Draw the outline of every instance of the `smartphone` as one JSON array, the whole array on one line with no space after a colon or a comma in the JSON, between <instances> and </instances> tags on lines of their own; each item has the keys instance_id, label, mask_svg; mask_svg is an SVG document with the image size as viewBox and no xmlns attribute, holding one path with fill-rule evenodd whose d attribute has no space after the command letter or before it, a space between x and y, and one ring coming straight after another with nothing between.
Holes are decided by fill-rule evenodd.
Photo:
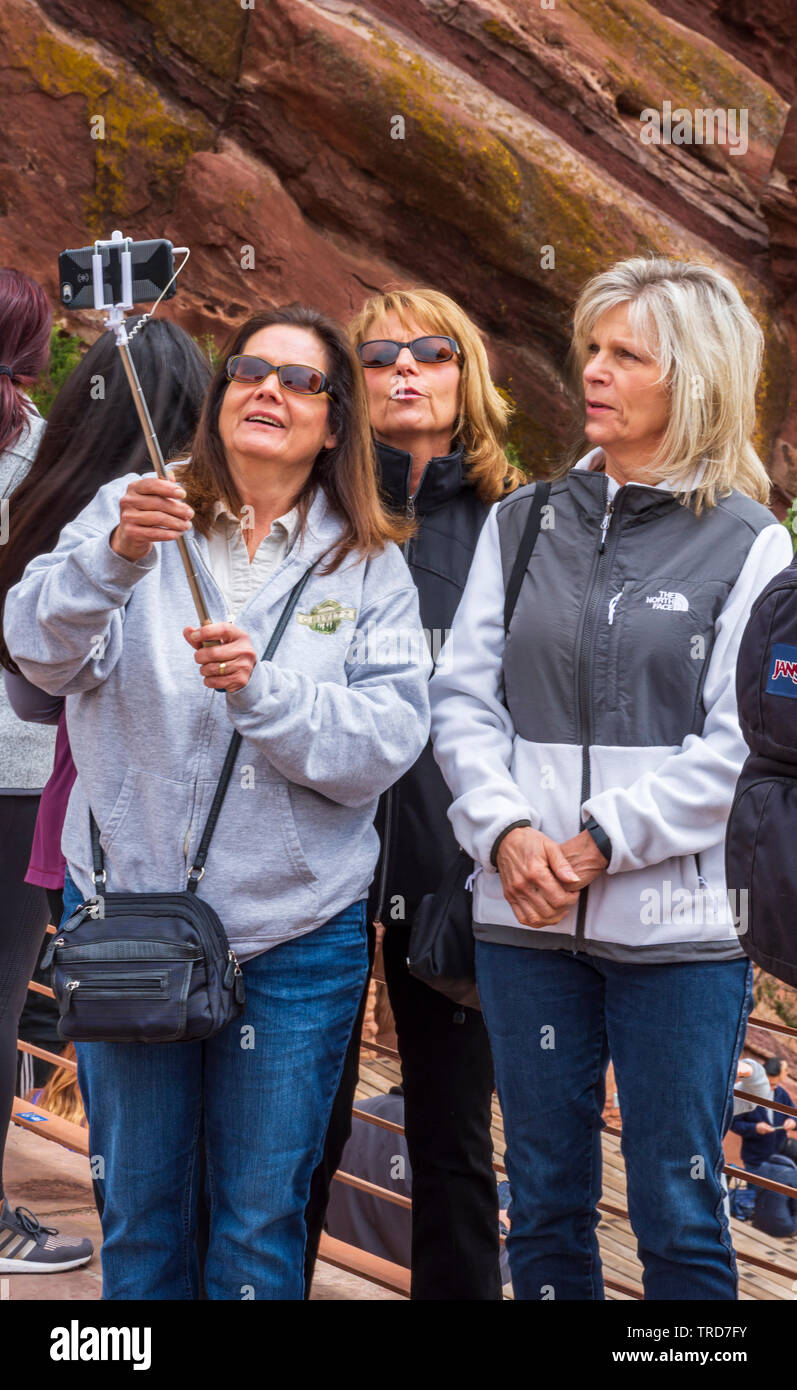
<instances>
[{"instance_id":1,"label":"smartphone","mask_svg":"<svg viewBox=\"0 0 797 1390\"><path fill-rule=\"evenodd\" d=\"M121 250L129 249L131 253L132 285L133 303L151 302L157 299L174 274L174 246L167 238L111 245L105 244L101 247L104 306L111 306L122 301L122 281ZM59 275L61 303L71 309L95 308L92 266L92 260L95 250L94 245L81 248L64 250L59 256ZM176 281L165 293L164 298L172 298L176 292Z\"/></svg>"}]
</instances>

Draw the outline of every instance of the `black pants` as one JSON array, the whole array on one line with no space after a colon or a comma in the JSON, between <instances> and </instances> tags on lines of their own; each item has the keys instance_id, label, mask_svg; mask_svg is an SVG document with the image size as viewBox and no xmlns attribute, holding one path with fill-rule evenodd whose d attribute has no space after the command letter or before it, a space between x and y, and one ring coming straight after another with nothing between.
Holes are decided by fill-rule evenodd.
<instances>
[{"instance_id":1,"label":"black pants","mask_svg":"<svg viewBox=\"0 0 797 1390\"><path fill-rule=\"evenodd\" d=\"M29 860L39 800L38 794L0 795L0 1195L2 1191L2 1165L17 1076L17 1029L29 982L41 949L49 914L45 890L23 882Z\"/></svg>"},{"instance_id":2,"label":"black pants","mask_svg":"<svg viewBox=\"0 0 797 1390\"><path fill-rule=\"evenodd\" d=\"M330 1118L322 1157L313 1174L308 1202L305 1212L306 1228L305 1269L305 1300L309 1297L320 1240L325 1222L331 1183L340 1163L344 1147L351 1133L352 1118L351 1113L358 1081L360 1041L372 971L375 947L375 931L369 923L368 930L369 969L358 1013L344 1061L344 1067Z\"/></svg>"},{"instance_id":3,"label":"black pants","mask_svg":"<svg viewBox=\"0 0 797 1390\"><path fill-rule=\"evenodd\" d=\"M393 922L386 930L383 943L385 973L397 1030L405 1100L405 1128L411 1166L413 1211L411 1298L422 1300L498 1300L502 1297L499 1267L498 1206L490 1130L493 1069L487 1033L480 1011L461 1008L410 975L406 963L410 927ZM350 1130L359 1054L359 1026L352 1039L327 1138L324 1156L314 1176L307 1212L309 1271L315 1259L331 1181Z\"/></svg>"}]
</instances>

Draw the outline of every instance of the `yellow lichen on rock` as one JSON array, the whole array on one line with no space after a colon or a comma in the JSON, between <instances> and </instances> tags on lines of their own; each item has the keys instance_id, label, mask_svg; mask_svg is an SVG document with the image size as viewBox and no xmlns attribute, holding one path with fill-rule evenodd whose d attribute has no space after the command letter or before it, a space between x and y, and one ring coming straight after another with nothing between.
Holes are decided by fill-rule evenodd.
<instances>
[{"instance_id":1,"label":"yellow lichen on rock","mask_svg":"<svg viewBox=\"0 0 797 1390\"><path fill-rule=\"evenodd\" d=\"M29 35L29 43L19 42L19 52L39 90L58 99L76 97L85 105L86 139L93 155L95 174L93 190L84 194L84 211L89 236L104 235L109 219L131 216L155 198L170 198L181 172L193 152L212 143L212 129L198 114L169 108L153 86L133 72L105 61L98 52L52 28Z\"/></svg>"},{"instance_id":2,"label":"yellow lichen on rock","mask_svg":"<svg viewBox=\"0 0 797 1390\"><path fill-rule=\"evenodd\" d=\"M151 23L159 47L166 51L173 45L179 47L204 69L225 81L233 81L237 74L248 14L236 0L125 0L126 5Z\"/></svg>"}]
</instances>

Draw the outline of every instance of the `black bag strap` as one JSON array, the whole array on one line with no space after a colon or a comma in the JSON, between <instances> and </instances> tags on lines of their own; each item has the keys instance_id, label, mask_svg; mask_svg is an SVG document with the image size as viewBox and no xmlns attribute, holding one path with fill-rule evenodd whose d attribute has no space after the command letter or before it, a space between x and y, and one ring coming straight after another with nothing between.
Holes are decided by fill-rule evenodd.
<instances>
[{"instance_id":1,"label":"black bag strap","mask_svg":"<svg viewBox=\"0 0 797 1390\"><path fill-rule=\"evenodd\" d=\"M241 734L236 730L232 735L214 797L193 864L189 872L187 888L195 893L197 885L204 873L204 867L211 838L213 834L232 773L233 767L242 739ZM291 591L261 660L266 661L271 659L279 643L299 598L317 562L310 566Z\"/></svg>"},{"instance_id":2,"label":"black bag strap","mask_svg":"<svg viewBox=\"0 0 797 1390\"><path fill-rule=\"evenodd\" d=\"M506 591L504 611L504 623L505 633L508 631L526 571L541 527L542 511L550 492L550 482L537 482L507 587Z\"/></svg>"},{"instance_id":3,"label":"black bag strap","mask_svg":"<svg viewBox=\"0 0 797 1390\"><path fill-rule=\"evenodd\" d=\"M209 846L231 778L234 765L242 740L241 734L236 730L232 735L209 813L204 827L199 846L189 873L187 887L189 891L194 892L205 871L205 863ZM297 581L290 593L261 660L266 661L271 659L281 639L298 601L312 573L319 561L317 559ZM100 842L100 832L94 817L90 811L90 823L94 872L92 876L97 894L103 893L106 880L103 854Z\"/></svg>"}]
</instances>

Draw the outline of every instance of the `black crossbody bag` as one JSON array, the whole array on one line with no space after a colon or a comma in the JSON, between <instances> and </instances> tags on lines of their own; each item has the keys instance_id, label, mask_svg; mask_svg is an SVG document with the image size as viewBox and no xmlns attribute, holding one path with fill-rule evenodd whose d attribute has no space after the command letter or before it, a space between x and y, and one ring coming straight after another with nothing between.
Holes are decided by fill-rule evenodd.
<instances>
[{"instance_id":1,"label":"black crossbody bag","mask_svg":"<svg viewBox=\"0 0 797 1390\"><path fill-rule=\"evenodd\" d=\"M475 969L475 953L472 920L472 881L474 877L474 861L461 850L456 859L448 866L439 890L422 898L414 917L410 935L407 964L411 974L461 1005L480 1008ZM542 511L550 492L550 483L539 482L536 487L506 590L504 612L504 629L508 631L526 571L541 527Z\"/></svg>"},{"instance_id":2,"label":"black crossbody bag","mask_svg":"<svg viewBox=\"0 0 797 1390\"><path fill-rule=\"evenodd\" d=\"M245 998L243 975L217 912L195 894L204 870L208 850L243 737L234 731L185 890L175 893L105 893L106 874L98 826L91 814L91 831L96 897L81 904L50 941L42 965L51 967L51 980L59 1011L58 1035L66 1041L139 1042L180 1042L210 1038L243 1012ZM307 570L291 591L262 659L270 661L314 566Z\"/></svg>"}]
</instances>

